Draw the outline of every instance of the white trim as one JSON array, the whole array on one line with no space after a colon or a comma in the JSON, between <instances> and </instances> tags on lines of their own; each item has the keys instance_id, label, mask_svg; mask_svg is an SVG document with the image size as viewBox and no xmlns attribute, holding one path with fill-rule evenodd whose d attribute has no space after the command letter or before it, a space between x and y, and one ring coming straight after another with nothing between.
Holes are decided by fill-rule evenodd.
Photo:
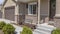
<instances>
[{"instance_id":1,"label":"white trim","mask_svg":"<svg viewBox=\"0 0 60 34\"><path fill-rule=\"evenodd\" d=\"M32 14L27 14L30 15L34 15Z\"/></svg>"},{"instance_id":2,"label":"white trim","mask_svg":"<svg viewBox=\"0 0 60 34\"><path fill-rule=\"evenodd\" d=\"M28 3L28 5L33 5L38 3L36 2L31 2L33 3Z\"/></svg>"}]
</instances>

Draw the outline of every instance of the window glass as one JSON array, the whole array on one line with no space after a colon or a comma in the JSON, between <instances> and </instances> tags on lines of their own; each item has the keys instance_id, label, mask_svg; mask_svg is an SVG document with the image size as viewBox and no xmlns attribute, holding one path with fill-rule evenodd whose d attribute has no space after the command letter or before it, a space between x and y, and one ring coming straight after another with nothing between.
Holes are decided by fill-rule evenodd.
<instances>
[{"instance_id":1,"label":"window glass","mask_svg":"<svg viewBox=\"0 0 60 34\"><path fill-rule=\"evenodd\" d=\"M31 14L32 10L32 6L30 4L28 9L29 9L28 15L29 14Z\"/></svg>"},{"instance_id":2,"label":"window glass","mask_svg":"<svg viewBox=\"0 0 60 34\"><path fill-rule=\"evenodd\" d=\"M36 14L36 6L38 5L34 4L33 5L29 5L29 14Z\"/></svg>"},{"instance_id":3,"label":"window glass","mask_svg":"<svg viewBox=\"0 0 60 34\"><path fill-rule=\"evenodd\" d=\"M33 14L36 14L36 5L33 5Z\"/></svg>"}]
</instances>

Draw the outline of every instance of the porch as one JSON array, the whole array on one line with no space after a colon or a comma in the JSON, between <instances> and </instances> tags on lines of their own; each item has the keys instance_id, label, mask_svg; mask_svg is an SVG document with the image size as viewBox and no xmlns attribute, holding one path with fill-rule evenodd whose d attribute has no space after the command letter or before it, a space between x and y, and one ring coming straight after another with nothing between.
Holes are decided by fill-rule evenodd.
<instances>
[{"instance_id":1,"label":"porch","mask_svg":"<svg viewBox=\"0 0 60 34\"><path fill-rule=\"evenodd\" d=\"M58 9L58 7L57 6L55 6L56 4L53 3L53 4L51 3L52 0L16 0L16 1L12 2L12 0L9 0L6 5L4 6L4 9L2 10L3 11L3 18L13 21L15 21L15 23L17 23L17 24L20 23L21 24L21 23L28 23L28 24L40 24L40 23L48 23L49 22L49 18L51 18L54 19L54 16L56 16L58 12L58 11L56 11L56 7ZM54 9L51 9L53 7ZM11 3L9 3L10 1ZM16 2L15 4L14 2ZM50 17L51 15L52 17ZM57 1L56 2L57 2ZM9 3L9 4L8 3ZM8 5L7 5L8 4ZM58 5L58 4L57 4ZM50 11L51 10L51 11Z\"/></svg>"},{"instance_id":2,"label":"porch","mask_svg":"<svg viewBox=\"0 0 60 34\"><path fill-rule=\"evenodd\" d=\"M17 9L18 10L18 12L16 12L17 15L21 17L16 17L17 18L17 22L20 22L20 23L30 23L30 24L38 24L38 23L48 23L49 20L49 3L50 1L49 0L34 0L34 1L27 1L27 0L25 0L26 2L23 1L20 1L20 2L19 1L17 2L18 5L17 5L17 8L19 8ZM19 10L18 9L19 9Z\"/></svg>"}]
</instances>

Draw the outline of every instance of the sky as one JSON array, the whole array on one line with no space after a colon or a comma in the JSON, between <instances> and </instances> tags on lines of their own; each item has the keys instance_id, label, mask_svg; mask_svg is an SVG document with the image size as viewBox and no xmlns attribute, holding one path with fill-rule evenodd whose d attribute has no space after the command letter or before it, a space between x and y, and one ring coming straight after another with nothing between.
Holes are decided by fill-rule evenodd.
<instances>
[{"instance_id":1,"label":"sky","mask_svg":"<svg viewBox=\"0 0 60 34\"><path fill-rule=\"evenodd\" d=\"M0 0L0 4L2 4L4 1L5 0Z\"/></svg>"}]
</instances>

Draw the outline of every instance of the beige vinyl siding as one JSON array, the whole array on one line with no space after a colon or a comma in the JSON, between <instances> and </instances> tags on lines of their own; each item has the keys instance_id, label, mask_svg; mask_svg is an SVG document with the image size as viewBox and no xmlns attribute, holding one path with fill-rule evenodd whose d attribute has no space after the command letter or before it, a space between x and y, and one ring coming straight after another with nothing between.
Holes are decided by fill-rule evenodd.
<instances>
[{"instance_id":1,"label":"beige vinyl siding","mask_svg":"<svg viewBox=\"0 0 60 34\"><path fill-rule=\"evenodd\" d=\"M48 5L48 0L41 0L41 13L40 11L41 15L45 15L48 16L48 8L49 10Z\"/></svg>"},{"instance_id":2,"label":"beige vinyl siding","mask_svg":"<svg viewBox=\"0 0 60 34\"><path fill-rule=\"evenodd\" d=\"M40 10L41 18L41 22L47 22L48 21L47 17L48 19L49 14L49 10L48 6L49 8L48 0L41 0L41 10L40 8L41 12Z\"/></svg>"}]
</instances>

